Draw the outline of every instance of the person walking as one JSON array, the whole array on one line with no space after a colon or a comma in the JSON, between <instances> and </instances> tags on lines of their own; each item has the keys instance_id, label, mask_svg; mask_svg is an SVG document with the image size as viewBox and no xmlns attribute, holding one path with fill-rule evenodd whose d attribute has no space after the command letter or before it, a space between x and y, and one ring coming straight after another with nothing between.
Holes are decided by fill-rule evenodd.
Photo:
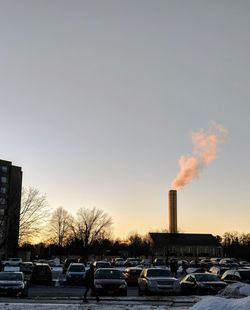
<instances>
[{"instance_id":1,"label":"person walking","mask_svg":"<svg viewBox=\"0 0 250 310\"><path fill-rule=\"evenodd\" d=\"M177 271L178 267L177 260L173 259L170 261L170 269L173 276L176 277L177 275Z\"/></svg>"},{"instance_id":2,"label":"person walking","mask_svg":"<svg viewBox=\"0 0 250 310\"><path fill-rule=\"evenodd\" d=\"M100 300L98 295L97 294L94 283L94 279L95 269L93 265L94 264L91 264L89 269L86 273L85 279L85 283L86 289L84 295L83 302L88 302L87 297L87 295L90 289L91 289L92 293L96 298L96 301L99 302Z\"/></svg>"}]
</instances>

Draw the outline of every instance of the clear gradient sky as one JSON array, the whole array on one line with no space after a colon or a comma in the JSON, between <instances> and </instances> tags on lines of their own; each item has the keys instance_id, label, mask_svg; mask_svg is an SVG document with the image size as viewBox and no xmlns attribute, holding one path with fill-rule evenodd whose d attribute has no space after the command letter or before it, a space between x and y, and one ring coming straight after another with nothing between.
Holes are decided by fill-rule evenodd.
<instances>
[{"instance_id":1,"label":"clear gradient sky","mask_svg":"<svg viewBox=\"0 0 250 310\"><path fill-rule=\"evenodd\" d=\"M183 232L194 232L222 234L226 231L250 232L249 217L250 135L250 2L241 0L200 1L156 0L93 0L89 1L63 0L0 0L0 121L1 139L0 158L11 161L23 169L23 185L35 187L47 196L52 211L61 205L73 214L80 207L91 208L95 206L107 212L114 220L114 236L124 238L131 232L144 233L168 228L167 197L172 182L179 170L178 158L192 153L191 130L208 129L211 119L221 124L229 131L228 143L220 146L218 158L205 169L200 176L178 192L178 227Z\"/></svg>"}]
</instances>

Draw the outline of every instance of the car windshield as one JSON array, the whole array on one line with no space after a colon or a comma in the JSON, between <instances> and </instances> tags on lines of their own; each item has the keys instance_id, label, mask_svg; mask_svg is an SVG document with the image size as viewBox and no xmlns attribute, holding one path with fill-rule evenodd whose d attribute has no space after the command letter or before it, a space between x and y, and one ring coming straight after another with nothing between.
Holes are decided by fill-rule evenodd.
<instances>
[{"instance_id":1,"label":"car windshield","mask_svg":"<svg viewBox=\"0 0 250 310\"><path fill-rule=\"evenodd\" d=\"M69 267L69 271L72 272L84 272L85 271L85 267L82 265L72 265Z\"/></svg>"},{"instance_id":2,"label":"car windshield","mask_svg":"<svg viewBox=\"0 0 250 310\"><path fill-rule=\"evenodd\" d=\"M128 273L130 273L132 275L140 275L142 270L140 269L131 269L133 270L129 270Z\"/></svg>"},{"instance_id":3,"label":"car windshield","mask_svg":"<svg viewBox=\"0 0 250 310\"><path fill-rule=\"evenodd\" d=\"M110 263L108 262L99 262L97 263L96 264L96 268L101 268L110 267Z\"/></svg>"},{"instance_id":4,"label":"car windshield","mask_svg":"<svg viewBox=\"0 0 250 310\"><path fill-rule=\"evenodd\" d=\"M151 269L147 271L147 277L170 277L171 275L170 271L169 270L159 269Z\"/></svg>"},{"instance_id":5,"label":"car windshield","mask_svg":"<svg viewBox=\"0 0 250 310\"><path fill-rule=\"evenodd\" d=\"M119 270L97 270L95 276L96 279L122 279L123 277L123 273Z\"/></svg>"},{"instance_id":6,"label":"car windshield","mask_svg":"<svg viewBox=\"0 0 250 310\"><path fill-rule=\"evenodd\" d=\"M246 270L247 271L239 271L240 275L243 280L250 280L250 271Z\"/></svg>"},{"instance_id":7,"label":"car windshield","mask_svg":"<svg viewBox=\"0 0 250 310\"><path fill-rule=\"evenodd\" d=\"M209 274L203 274L199 275L195 275L196 280L199 282L217 281L220 281L217 276Z\"/></svg>"},{"instance_id":8,"label":"car windshield","mask_svg":"<svg viewBox=\"0 0 250 310\"><path fill-rule=\"evenodd\" d=\"M6 281L4 280L13 281L21 281L23 280L22 273L15 273L11 272L11 273L4 272L0 272L0 281Z\"/></svg>"}]
</instances>

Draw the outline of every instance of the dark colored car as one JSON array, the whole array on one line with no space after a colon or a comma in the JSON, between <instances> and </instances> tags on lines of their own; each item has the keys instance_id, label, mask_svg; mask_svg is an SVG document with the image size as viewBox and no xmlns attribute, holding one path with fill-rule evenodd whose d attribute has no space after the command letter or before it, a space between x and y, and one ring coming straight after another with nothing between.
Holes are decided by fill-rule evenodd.
<instances>
[{"instance_id":1,"label":"dark colored car","mask_svg":"<svg viewBox=\"0 0 250 310\"><path fill-rule=\"evenodd\" d=\"M240 282L250 283L250 270L248 269L243 269L233 270L229 269L231 270L226 271L221 278L224 281L229 284L233 283Z\"/></svg>"},{"instance_id":2,"label":"dark colored car","mask_svg":"<svg viewBox=\"0 0 250 310\"><path fill-rule=\"evenodd\" d=\"M99 268L95 273L95 278L94 283L96 291L98 295L108 295L115 296L113 295L122 296L127 296L127 284L124 278L123 272L119 270L114 268Z\"/></svg>"},{"instance_id":3,"label":"dark colored car","mask_svg":"<svg viewBox=\"0 0 250 310\"><path fill-rule=\"evenodd\" d=\"M200 294L216 294L221 290L225 288L227 284L219 279L218 277L212 274L208 273L194 273L186 276L181 281L181 289L183 293L195 294L199 295Z\"/></svg>"},{"instance_id":4,"label":"dark colored car","mask_svg":"<svg viewBox=\"0 0 250 310\"><path fill-rule=\"evenodd\" d=\"M128 258L127 258L124 264L125 267L132 267L137 266L140 262L140 260L136 258L130 258L132 257Z\"/></svg>"},{"instance_id":5,"label":"dark colored car","mask_svg":"<svg viewBox=\"0 0 250 310\"><path fill-rule=\"evenodd\" d=\"M20 265L20 272L23 272L24 274L25 281L26 280L30 280L31 275L32 273L33 267L33 263L31 262L22 262Z\"/></svg>"},{"instance_id":6,"label":"dark colored car","mask_svg":"<svg viewBox=\"0 0 250 310\"><path fill-rule=\"evenodd\" d=\"M71 263L66 273L66 279L68 284L83 284L84 282L85 277L86 273L85 269L85 265L81 263Z\"/></svg>"},{"instance_id":7,"label":"dark colored car","mask_svg":"<svg viewBox=\"0 0 250 310\"><path fill-rule=\"evenodd\" d=\"M95 269L102 268L110 268L111 266L110 262L106 261L95 261L93 264L93 267L94 265Z\"/></svg>"},{"instance_id":8,"label":"dark colored car","mask_svg":"<svg viewBox=\"0 0 250 310\"><path fill-rule=\"evenodd\" d=\"M153 266L157 266L158 267L162 266L166 266L166 261L162 258L155 258L153 262Z\"/></svg>"},{"instance_id":9,"label":"dark colored car","mask_svg":"<svg viewBox=\"0 0 250 310\"><path fill-rule=\"evenodd\" d=\"M128 285L138 285L138 279L142 271L142 268L134 267L128 267L130 268L126 268L124 272L125 279Z\"/></svg>"},{"instance_id":10,"label":"dark colored car","mask_svg":"<svg viewBox=\"0 0 250 310\"><path fill-rule=\"evenodd\" d=\"M28 293L28 288L27 283L28 282L24 281L24 276L22 272L0 272L0 294L5 296L8 295L14 296L27 297Z\"/></svg>"},{"instance_id":11,"label":"dark colored car","mask_svg":"<svg viewBox=\"0 0 250 310\"><path fill-rule=\"evenodd\" d=\"M49 264L43 263L36 263L33 268L31 276L31 281L32 283L36 283L50 285L52 284L52 272L50 267Z\"/></svg>"}]
</instances>

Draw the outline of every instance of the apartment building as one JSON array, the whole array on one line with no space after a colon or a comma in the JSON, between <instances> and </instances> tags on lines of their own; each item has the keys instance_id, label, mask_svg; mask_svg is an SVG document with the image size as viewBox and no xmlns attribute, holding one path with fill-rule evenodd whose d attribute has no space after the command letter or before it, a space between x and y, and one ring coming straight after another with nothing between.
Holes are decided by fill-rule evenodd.
<instances>
[{"instance_id":1,"label":"apartment building","mask_svg":"<svg viewBox=\"0 0 250 310\"><path fill-rule=\"evenodd\" d=\"M15 256L17 255L18 247L19 225L20 215L21 201L22 179L22 171L21 167L14 166L10 161L0 160L0 258L2 259Z\"/></svg>"}]
</instances>

